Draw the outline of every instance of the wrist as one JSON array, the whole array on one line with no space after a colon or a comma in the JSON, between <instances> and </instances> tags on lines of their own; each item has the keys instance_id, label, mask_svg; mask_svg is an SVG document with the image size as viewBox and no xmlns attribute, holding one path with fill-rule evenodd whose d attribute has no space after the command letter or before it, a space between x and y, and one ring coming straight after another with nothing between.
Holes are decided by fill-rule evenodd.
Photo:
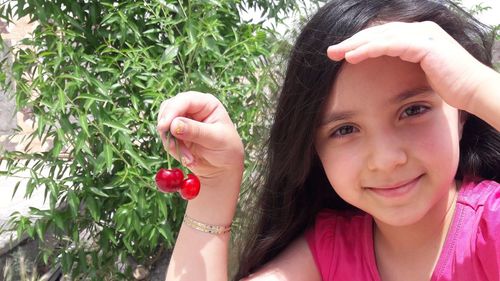
<instances>
[{"instance_id":1,"label":"wrist","mask_svg":"<svg viewBox=\"0 0 500 281\"><path fill-rule=\"evenodd\" d=\"M483 76L481 83L477 87L472 96L469 103L466 104L465 110L472 113L476 115L481 113L484 109L485 105L493 101L500 93L499 89L500 83L500 74L489 68L488 74Z\"/></svg>"},{"instance_id":2,"label":"wrist","mask_svg":"<svg viewBox=\"0 0 500 281\"><path fill-rule=\"evenodd\" d=\"M201 187L200 192L197 197L189 201L186 210L186 215L204 223L216 225L231 225L235 213L241 185L243 170L236 170L230 173L221 174L216 177L213 177L201 179Z\"/></svg>"},{"instance_id":3,"label":"wrist","mask_svg":"<svg viewBox=\"0 0 500 281\"><path fill-rule=\"evenodd\" d=\"M488 69L490 70L487 75L485 75L481 84L477 88L472 97L467 105L464 110L473 114L482 119L498 130L500 126L500 119L498 119L498 115L500 110L500 74L492 69Z\"/></svg>"}]
</instances>

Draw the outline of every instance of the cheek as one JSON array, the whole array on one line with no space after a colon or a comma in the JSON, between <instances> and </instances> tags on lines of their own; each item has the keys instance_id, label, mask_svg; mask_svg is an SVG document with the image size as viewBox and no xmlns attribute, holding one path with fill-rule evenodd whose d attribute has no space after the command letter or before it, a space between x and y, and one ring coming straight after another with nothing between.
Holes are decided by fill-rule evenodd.
<instances>
[{"instance_id":1,"label":"cheek","mask_svg":"<svg viewBox=\"0 0 500 281\"><path fill-rule=\"evenodd\" d=\"M428 161L437 165L457 165L459 157L459 128L458 113L456 109L442 108L444 109L436 113L436 117L431 122L414 127L411 134L406 137L411 140L413 149L412 150L414 156Z\"/></svg>"},{"instance_id":2,"label":"cheek","mask_svg":"<svg viewBox=\"0 0 500 281\"><path fill-rule=\"evenodd\" d=\"M363 161L358 149L351 149L345 147L341 149L334 149L332 148L318 151L318 153L326 174L330 183L338 194L343 198L346 199L347 194L359 181Z\"/></svg>"}]
</instances>

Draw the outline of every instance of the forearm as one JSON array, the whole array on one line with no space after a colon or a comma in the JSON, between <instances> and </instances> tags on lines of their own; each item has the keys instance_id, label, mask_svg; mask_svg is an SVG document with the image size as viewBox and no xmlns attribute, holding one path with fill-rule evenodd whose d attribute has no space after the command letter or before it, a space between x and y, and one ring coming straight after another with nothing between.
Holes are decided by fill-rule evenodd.
<instances>
[{"instance_id":1,"label":"forearm","mask_svg":"<svg viewBox=\"0 0 500 281\"><path fill-rule=\"evenodd\" d=\"M230 239L230 233L220 234L210 234L195 229L183 223L169 264L166 280L192 280L223 281L228 279L228 247ZM219 186L203 186L197 198L189 202L186 211L186 215L194 219L210 225L230 225L235 212L241 176L236 173L232 175L231 179L226 177L224 182L219 182Z\"/></svg>"},{"instance_id":2,"label":"forearm","mask_svg":"<svg viewBox=\"0 0 500 281\"><path fill-rule=\"evenodd\" d=\"M477 116L498 130L500 130L500 74L490 69L486 73L486 78L483 83L479 86L470 105L466 110L467 111Z\"/></svg>"}]
</instances>

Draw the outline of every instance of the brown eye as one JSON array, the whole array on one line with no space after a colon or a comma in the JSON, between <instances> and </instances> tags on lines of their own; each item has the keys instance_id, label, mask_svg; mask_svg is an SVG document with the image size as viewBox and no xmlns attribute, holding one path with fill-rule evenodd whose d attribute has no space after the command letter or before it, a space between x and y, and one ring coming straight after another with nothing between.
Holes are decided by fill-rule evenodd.
<instances>
[{"instance_id":1,"label":"brown eye","mask_svg":"<svg viewBox=\"0 0 500 281\"><path fill-rule=\"evenodd\" d=\"M402 118L417 116L422 114L428 111L430 108L426 106L420 105L412 105L404 110L402 114Z\"/></svg>"},{"instance_id":2,"label":"brown eye","mask_svg":"<svg viewBox=\"0 0 500 281\"><path fill-rule=\"evenodd\" d=\"M347 125L343 126L334 131L332 135L334 137L343 137L353 133L357 131L357 130L358 129L351 125Z\"/></svg>"}]
</instances>

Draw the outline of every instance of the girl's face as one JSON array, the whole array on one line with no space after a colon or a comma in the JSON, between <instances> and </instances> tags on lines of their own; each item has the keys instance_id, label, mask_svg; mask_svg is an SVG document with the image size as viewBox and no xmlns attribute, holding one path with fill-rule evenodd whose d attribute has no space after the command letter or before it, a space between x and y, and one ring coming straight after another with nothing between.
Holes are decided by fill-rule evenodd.
<instances>
[{"instance_id":1,"label":"girl's face","mask_svg":"<svg viewBox=\"0 0 500 281\"><path fill-rule=\"evenodd\" d=\"M315 147L330 182L337 193L347 202L371 214L378 220L391 225L398 226L413 224L420 220L442 201L445 195L455 187L454 179L459 159L459 142L462 124L459 120L458 110L446 104L430 87L423 72L417 64L407 63L396 58L383 57L369 60L355 65L345 63L336 80L322 116L322 121L315 139Z\"/></svg>"}]
</instances>

